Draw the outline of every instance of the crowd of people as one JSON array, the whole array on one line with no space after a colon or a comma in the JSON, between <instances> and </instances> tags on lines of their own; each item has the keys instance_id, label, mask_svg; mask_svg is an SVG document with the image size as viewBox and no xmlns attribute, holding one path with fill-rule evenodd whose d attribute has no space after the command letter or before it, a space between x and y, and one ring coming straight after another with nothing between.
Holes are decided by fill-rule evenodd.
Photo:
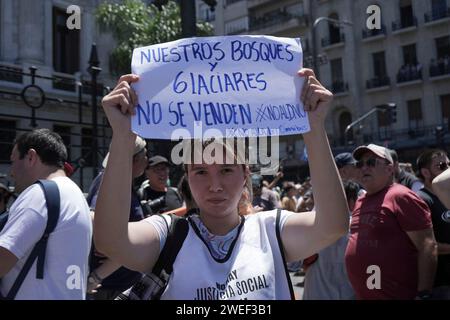
<instances>
[{"instance_id":1,"label":"crowd of people","mask_svg":"<svg viewBox=\"0 0 450 320\"><path fill-rule=\"evenodd\" d=\"M146 141L132 132L130 118L135 113L136 95L130 85L140 80L135 74L122 76L117 85L101 102L113 131L113 136L109 151L103 162L103 169L93 181L86 198L66 170L67 151L60 136L46 128L24 133L16 139L11 156L11 176L15 183L16 200L10 188L0 184L0 233L0 296L12 299L78 299L111 300L133 286L140 285L139 290L152 290L143 281L154 269L163 248L172 241L171 227L175 220L169 212L183 217L187 224L187 234L173 263L172 273L168 275L168 284L160 295L161 299L205 300L210 299L294 299L289 271L305 272L303 300L392 299L450 299L450 161L445 150L429 149L420 154L415 165L400 163L396 151L373 144L358 147L351 153L332 154L323 124L333 95L319 83L311 69L301 69L298 74L305 79L301 99L309 116L311 131L303 135L308 154L309 176L300 181L289 181L280 170L273 178L250 172L249 166L238 161L237 152L216 138L202 142L203 149L211 146L223 150L224 157L235 162L205 159L199 164L184 164L185 174L176 188L168 184L171 162L161 155L147 154ZM54 181L59 191L59 217L54 229L49 230L47 222L54 203L35 181L42 179ZM28 273L22 272L32 261ZM200 270L186 275L185 270Z\"/></svg>"}]
</instances>

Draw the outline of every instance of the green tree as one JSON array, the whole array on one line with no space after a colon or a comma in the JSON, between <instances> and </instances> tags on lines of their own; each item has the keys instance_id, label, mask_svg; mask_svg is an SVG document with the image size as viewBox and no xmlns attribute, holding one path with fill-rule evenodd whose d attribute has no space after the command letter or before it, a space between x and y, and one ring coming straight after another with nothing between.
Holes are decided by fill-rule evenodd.
<instances>
[{"instance_id":1,"label":"green tree","mask_svg":"<svg viewBox=\"0 0 450 320\"><path fill-rule=\"evenodd\" d=\"M160 9L152 4L148 5L139 0L125 0L121 3L103 3L97 8L96 17L102 31L110 31L117 43L110 56L110 71L114 74L124 74L130 72L131 57L133 49L139 47L176 40L181 38L181 23L180 8L176 2L170 1ZM197 22L197 34L201 36L213 35L213 28L211 24L206 22Z\"/></svg>"}]
</instances>

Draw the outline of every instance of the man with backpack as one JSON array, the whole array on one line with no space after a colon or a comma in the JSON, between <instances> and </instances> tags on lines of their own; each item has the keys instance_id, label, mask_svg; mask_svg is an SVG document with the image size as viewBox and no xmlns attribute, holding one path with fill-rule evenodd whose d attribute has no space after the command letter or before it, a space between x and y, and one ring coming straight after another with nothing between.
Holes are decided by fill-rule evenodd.
<instances>
[{"instance_id":1,"label":"man with backpack","mask_svg":"<svg viewBox=\"0 0 450 320\"><path fill-rule=\"evenodd\" d=\"M67 177L64 171L64 163L67 157L67 151L60 136L47 129L39 129L22 135L15 141L11 156L11 176L15 182L15 189L19 196L10 208L8 219L4 227L0 232L0 295L6 299L29 300L34 299L78 300L85 299L88 270L88 263L92 234L92 226L88 205L79 187Z\"/></svg>"}]
</instances>

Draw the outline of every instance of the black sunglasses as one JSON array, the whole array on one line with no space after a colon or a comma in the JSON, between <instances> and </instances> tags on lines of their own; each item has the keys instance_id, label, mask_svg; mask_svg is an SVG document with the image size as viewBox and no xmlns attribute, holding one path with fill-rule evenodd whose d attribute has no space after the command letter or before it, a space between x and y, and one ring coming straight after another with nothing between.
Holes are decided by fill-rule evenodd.
<instances>
[{"instance_id":1,"label":"black sunglasses","mask_svg":"<svg viewBox=\"0 0 450 320\"><path fill-rule=\"evenodd\" d=\"M450 167L450 162L440 162L438 165L440 170L443 171L444 171Z\"/></svg>"},{"instance_id":2,"label":"black sunglasses","mask_svg":"<svg viewBox=\"0 0 450 320\"><path fill-rule=\"evenodd\" d=\"M365 161L361 160L357 161L355 165L358 169L362 168L365 164L366 165L369 167L375 167L376 165L377 159L375 158L370 158Z\"/></svg>"}]
</instances>

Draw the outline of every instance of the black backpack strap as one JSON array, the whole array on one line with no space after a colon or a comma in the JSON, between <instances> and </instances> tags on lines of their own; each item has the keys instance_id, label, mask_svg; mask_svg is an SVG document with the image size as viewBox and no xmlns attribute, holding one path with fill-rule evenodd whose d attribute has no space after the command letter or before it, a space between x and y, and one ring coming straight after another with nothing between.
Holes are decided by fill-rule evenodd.
<instances>
[{"instance_id":1,"label":"black backpack strap","mask_svg":"<svg viewBox=\"0 0 450 320\"><path fill-rule=\"evenodd\" d=\"M164 270L167 275L169 275L173 272L173 264L188 233L189 227L188 223L186 219L172 214L170 214L172 222L170 226L165 244L155 265L152 271L152 273L156 275L160 275Z\"/></svg>"},{"instance_id":2,"label":"black backpack strap","mask_svg":"<svg viewBox=\"0 0 450 320\"><path fill-rule=\"evenodd\" d=\"M37 182L43 190L45 197L47 208L47 216L48 216L46 228L43 235L35 245L13 285L7 295L5 299L13 300L34 262L37 258L36 273L36 278L43 279L44 275L44 266L47 244L49 236L55 228L59 218L60 210L60 197L59 190L56 183L50 180L39 180Z\"/></svg>"},{"instance_id":3,"label":"black backpack strap","mask_svg":"<svg viewBox=\"0 0 450 320\"><path fill-rule=\"evenodd\" d=\"M276 220L276 235L278 242L279 248L281 255L285 272L291 297L291 300L295 300L295 296L292 284L289 273L287 269L287 263L284 252L284 248L281 237L280 229L281 209L277 209Z\"/></svg>"}]
</instances>

